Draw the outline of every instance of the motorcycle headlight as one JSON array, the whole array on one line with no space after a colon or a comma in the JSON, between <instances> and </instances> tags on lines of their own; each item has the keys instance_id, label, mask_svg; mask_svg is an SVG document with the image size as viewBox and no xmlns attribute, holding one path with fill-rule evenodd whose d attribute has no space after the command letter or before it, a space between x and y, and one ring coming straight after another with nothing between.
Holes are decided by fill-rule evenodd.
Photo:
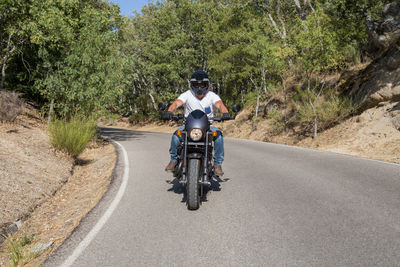
<instances>
[{"instance_id":1,"label":"motorcycle headlight","mask_svg":"<svg viewBox=\"0 0 400 267\"><path fill-rule=\"evenodd\" d=\"M196 129L192 129L190 132L190 138L194 141L198 141L202 138L203 134L201 130L202 129L194 128Z\"/></svg>"}]
</instances>

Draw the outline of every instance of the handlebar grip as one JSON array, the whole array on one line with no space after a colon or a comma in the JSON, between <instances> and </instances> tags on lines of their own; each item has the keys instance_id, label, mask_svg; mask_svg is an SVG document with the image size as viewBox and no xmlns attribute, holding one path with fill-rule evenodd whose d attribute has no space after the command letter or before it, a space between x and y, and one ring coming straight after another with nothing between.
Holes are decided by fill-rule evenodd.
<instances>
[{"instance_id":1,"label":"handlebar grip","mask_svg":"<svg viewBox=\"0 0 400 267\"><path fill-rule=\"evenodd\" d=\"M214 121L219 122L229 120L233 120L236 118L233 116L228 117L230 118L225 118L225 119L220 116L217 116L213 118Z\"/></svg>"}]
</instances>

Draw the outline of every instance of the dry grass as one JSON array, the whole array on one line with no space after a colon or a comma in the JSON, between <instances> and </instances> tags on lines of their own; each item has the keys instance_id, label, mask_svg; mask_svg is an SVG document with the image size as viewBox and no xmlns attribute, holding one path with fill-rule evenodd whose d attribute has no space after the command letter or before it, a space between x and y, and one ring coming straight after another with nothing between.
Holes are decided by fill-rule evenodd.
<instances>
[{"instance_id":1,"label":"dry grass","mask_svg":"<svg viewBox=\"0 0 400 267\"><path fill-rule=\"evenodd\" d=\"M112 144L99 140L90 142L85 150L79 157L81 165L75 165L72 177L71 174L71 158L51 148L45 129L45 124L24 116L18 116L18 123L5 123L0 126L0 175L1 179L0 194L0 227L21 218L23 223L18 232L7 238L10 242L0 243L0 266L13 266L13 262L26 266L39 266L53 251L57 249L76 227L80 221L96 204L107 190L116 160L115 150ZM35 254L30 253L36 245L49 243L54 242L51 246L45 250ZM34 236L30 243L26 245L24 233L29 233L28 237Z\"/></svg>"},{"instance_id":2,"label":"dry grass","mask_svg":"<svg viewBox=\"0 0 400 267\"><path fill-rule=\"evenodd\" d=\"M21 93L6 91L2 91L4 92L0 92L0 121L3 122L13 122L17 117L19 115L23 112L25 104L23 100L20 97Z\"/></svg>"},{"instance_id":3,"label":"dry grass","mask_svg":"<svg viewBox=\"0 0 400 267\"><path fill-rule=\"evenodd\" d=\"M49 131L51 144L56 148L67 153L76 159L84 150L89 141L94 138L96 131L96 123L94 120L81 118L72 118L70 121L56 120L50 124Z\"/></svg>"}]
</instances>

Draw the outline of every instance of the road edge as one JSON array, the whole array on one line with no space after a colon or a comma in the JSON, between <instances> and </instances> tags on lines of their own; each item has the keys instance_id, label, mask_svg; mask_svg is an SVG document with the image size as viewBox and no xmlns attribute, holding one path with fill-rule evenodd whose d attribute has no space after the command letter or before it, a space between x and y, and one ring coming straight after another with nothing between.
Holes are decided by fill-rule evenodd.
<instances>
[{"instance_id":1,"label":"road edge","mask_svg":"<svg viewBox=\"0 0 400 267\"><path fill-rule=\"evenodd\" d=\"M117 156L116 162L111 177L111 181L108 189L98 203L82 219L79 225L67 239L61 244L59 248L50 255L43 264L42 266L71 266L93 239L112 214L124 194L129 175L129 162L127 153L124 147L119 143L107 137L101 136L105 139L112 143L115 149Z\"/></svg>"}]
</instances>

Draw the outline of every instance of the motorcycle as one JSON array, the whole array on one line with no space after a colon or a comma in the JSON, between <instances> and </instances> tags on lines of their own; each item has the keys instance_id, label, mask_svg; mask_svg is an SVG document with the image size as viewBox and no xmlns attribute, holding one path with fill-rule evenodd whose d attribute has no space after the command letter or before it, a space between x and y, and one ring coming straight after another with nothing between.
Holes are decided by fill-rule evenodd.
<instances>
[{"instance_id":1,"label":"motorcycle","mask_svg":"<svg viewBox=\"0 0 400 267\"><path fill-rule=\"evenodd\" d=\"M187 206L189 210L195 210L199 208L201 199L210 185L212 177L218 177L214 174L213 159L213 145L214 137L217 137L217 132L210 129L212 121L208 119L207 114L200 110L194 110L185 118L183 114L172 115L171 120L177 121L182 121L185 127L183 131L177 131L176 134L181 137L181 142L178 147L178 160L172 175L177 178L179 183L186 187L186 196ZM240 105L236 104L232 108L234 115L229 118L223 118L219 116L213 118L213 121L220 122L224 120L234 120L237 114L240 110ZM166 105L160 102L159 107L160 113L166 110Z\"/></svg>"}]
</instances>

